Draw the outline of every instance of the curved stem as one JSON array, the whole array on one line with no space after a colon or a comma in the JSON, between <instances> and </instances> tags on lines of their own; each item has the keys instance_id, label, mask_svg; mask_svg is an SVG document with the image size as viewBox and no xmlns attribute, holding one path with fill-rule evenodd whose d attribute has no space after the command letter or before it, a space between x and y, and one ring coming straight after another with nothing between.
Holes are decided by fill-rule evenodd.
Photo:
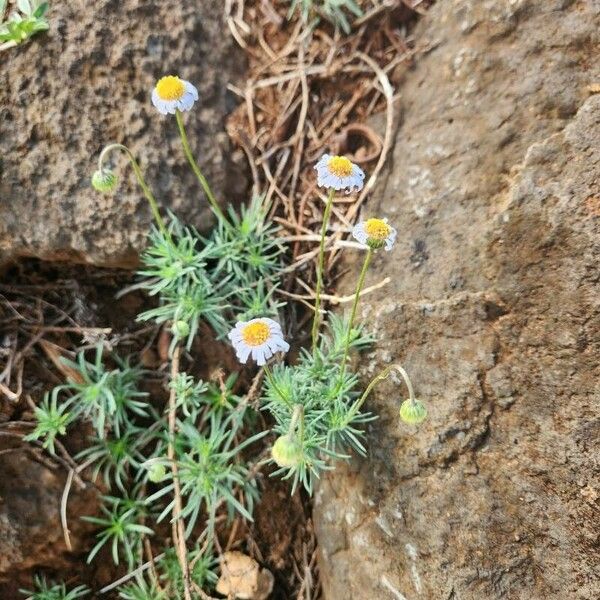
<instances>
[{"instance_id":1,"label":"curved stem","mask_svg":"<svg viewBox=\"0 0 600 600\"><path fill-rule=\"evenodd\" d=\"M279 387L275 382L272 371L268 365L269 364L265 364L263 368L267 379L272 387L286 404L290 406L290 399L283 393Z\"/></svg>"},{"instance_id":2,"label":"curved stem","mask_svg":"<svg viewBox=\"0 0 600 600\"><path fill-rule=\"evenodd\" d=\"M144 178L140 167L134 156L127 146L115 143L107 146L103 149L99 157L98 162L99 170L102 170L103 161L108 153L117 149L125 152L129 159L139 184L143 191L148 201L155 220L160 230L166 237L170 239L167 229L158 209L158 204Z\"/></svg>"},{"instance_id":3,"label":"curved stem","mask_svg":"<svg viewBox=\"0 0 600 600\"><path fill-rule=\"evenodd\" d=\"M317 283L316 287L314 315L312 329L312 348L313 354L315 354L317 345L320 320L320 313L321 295L323 284L324 258L325 248L325 240L334 198L335 191L332 187L329 192L323 219L320 241L319 258L317 272Z\"/></svg>"},{"instance_id":4,"label":"curved stem","mask_svg":"<svg viewBox=\"0 0 600 600\"><path fill-rule=\"evenodd\" d=\"M378 375L374 377L365 390L361 397L357 400L348 414L347 420L350 421L353 416L358 412L366 400L373 388L380 382L388 378L390 374L394 370L400 374L404 381L408 390L410 402L414 405L416 404L416 399L411 381L406 371L402 366L396 364L390 366L385 369Z\"/></svg>"},{"instance_id":5,"label":"curved stem","mask_svg":"<svg viewBox=\"0 0 600 600\"><path fill-rule=\"evenodd\" d=\"M373 255L373 249L369 247L364 261L358 281L352 308L345 341L344 353L340 368L340 379L338 387L338 391L342 384L346 366L346 362L348 357L351 340L352 330L356 316L357 309L361 291L364 285L365 277Z\"/></svg>"},{"instance_id":6,"label":"curved stem","mask_svg":"<svg viewBox=\"0 0 600 600\"><path fill-rule=\"evenodd\" d=\"M193 156L189 143L183 122L181 111L177 110L176 111L175 115L185 155L193 171L202 187L213 210L219 220L225 225L229 225L227 220L216 199L213 194L208 182L202 173L198 165Z\"/></svg>"},{"instance_id":7,"label":"curved stem","mask_svg":"<svg viewBox=\"0 0 600 600\"><path fill-rule=\"evenodd\" d=\"M300 404L295 404L289 428L288 429L288 434L293 435L298 426L298 437L301 442L304 436L304 406Z\"/></svg>"}]
</instances>

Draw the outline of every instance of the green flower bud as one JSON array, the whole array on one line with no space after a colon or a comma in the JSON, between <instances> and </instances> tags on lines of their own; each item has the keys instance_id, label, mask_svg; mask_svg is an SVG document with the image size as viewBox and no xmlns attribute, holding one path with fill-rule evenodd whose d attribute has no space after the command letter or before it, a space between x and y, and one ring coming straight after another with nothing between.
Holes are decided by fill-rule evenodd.
<instances>
[{"instance_id":1,"label":"green flower bud","mask_svg":"<svg viewBox=\"0 0 600 600\"><path fill-rule=\"evenodd\" d=\"M148 478L151 482L155 483L159 483L165 478L166 474L166 467L160 463L155 462L147 465L148 473Z\"/></svg>"},{"instance_id":2,"label":"green flower bud","mask_svg":"<svg viewBox=\"0 0 600 600\"><path fill-rule=\"evenodd\" d=\"M102 169L94 172L91 182L93 187L99 192L106 193L113 191L117 184L117 176L109 169Z\"/></svg>"},{"instance_id":3,"label":"green flower bud","mask_svg":"<svg viewBox=\"0 0 600 600\"><path fill-rule=\"evenodd\" d=\"M302 448L296 438L288 434L279 437L275 442L271 451L273 460L280 467L286 468L295 467L301 464L303 456Z\"/></svg>"},{"instance_id":4,"label":"green flower bud","mask_svg":"<svg viewBox=\"0 0 600 600\"><path fill-rule=\"evenodd\" d=\"M409 424L419 424L425 420L427 416L427 411L423 403L418 400L412 401L409 398L402 403L400 410L400 418L405 422Z\"/></svg>"},{"instance_id":5,"label":"green flower bud","mask_svg":"<svg viewBox=\"0 0 600 600\"><path fill-rule=\"evenodd\" d=\"M172 333L178 338L184 338L188 336L190 332L189 324L185 321L180 320L174 322L171 329Z\"/></svg>"},{"instance_id":6,"label":"green flower bud","mask_svg":"<svg viewBox=\"0 0 600 600\"><path fill-rule=\"evenodd\" d=\"M384 247L386 243L385 239L382 240L374 238L368 238L366 243L371 249L376 250L380 249Z\"/></svg>"}]
</instances>

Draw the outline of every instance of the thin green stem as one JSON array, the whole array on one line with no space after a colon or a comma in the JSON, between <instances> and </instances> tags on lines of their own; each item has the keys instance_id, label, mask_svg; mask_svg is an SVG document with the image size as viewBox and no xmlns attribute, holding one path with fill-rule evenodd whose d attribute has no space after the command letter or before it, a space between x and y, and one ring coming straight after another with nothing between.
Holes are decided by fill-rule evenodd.
<instances>
[{"instance_id":1,"label":"thin green stem","mask_svg":"<svg viewBox=\"0 0 600 600\"><path fill-rule=\"evenodd\" d=\"M409 394L409 399L413 407L416 403L416 399L411 381L407 373L403 367L399 365L391 365L382 371L381 373L374 377L367 387L362 395L354 404L348 414L347 419L348 423L352 418L360 409L368 397L373 388L381 381L387 379L392 371L398 372L402 377L407 387Z\"/></svg>"},{"instance_id":2,"label":"thin green stem","mask_svg":"<svg viewBox=\"0 0 600 600\"><path fill-rule=\"evenodd\" d=\"M263 368L267 379L272 387L286 404L290 406L291 400L283 393L279 387L275 382L272 371L266 363Z\"/></svg>"},{"instance_id":3,"label":"thin green stem","mask_svg":"<svg viewBox=\"0 0 600 600\"><path fill-rule=\"evenodd\" d=\"M335 190L331 188L328 196L322 224L320 242L319 256L317 272L317 282L315 296L315 302L314 315L312 329L312 349L314 355L317 347L320 319L320 315L321 295L323 284L325 245L326 234L328 226L334 198Z\"/></svg>"},{"instance_id":4,"label":"thin green stem","mask_svg":"<svg viewBox=\"0 0 600 600\"><path fill-rule=\"evenodd\" d=\"M148 201L155 220L161 232L170 240L170 237L159 211L158 204L152 192L146 182L140 167L132 152L124 145L115 143L107 146L102 150L98 160L99 170L102 170L103 162L108 153L114 150L120 150L126 153L136 176L138 183L142 189L145 196Z\"/></svg>"},{"instance_id":5,"label":"thin green stem","mask_svg":"<svg viewBox=\"0 0 600 600\"><path fill-rule=\"evenodd\" d=\"M338 387L338 391L342 384L345 373L347 359L351 342L352 330L356 316L356 314L361 292L363 288L367 271L373 256L373 249L369 247L362 267L358 281L353 303L345 341L344 355L340 367L340 379Z\"/></svg>"},{"instance_id":6,"label":"thin green stem","mask_svg":"<svg viewBox=\"0 0 600 600\"><path fill-rule=\"evenodd\" d=\"M202 187L213 210L217 217L223 224L228 226L229 224L224 214L212 192L207 180L202 173L198 165L193 156L185 129L181 112L177 109L175 115L185 155L193 171Z\"/></svg>"}]
</instances>

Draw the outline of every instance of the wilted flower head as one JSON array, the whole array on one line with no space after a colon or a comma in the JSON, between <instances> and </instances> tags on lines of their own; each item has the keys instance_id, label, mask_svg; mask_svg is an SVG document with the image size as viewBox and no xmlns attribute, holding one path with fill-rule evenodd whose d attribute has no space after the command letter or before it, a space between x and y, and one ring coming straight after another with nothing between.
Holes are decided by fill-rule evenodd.
<instances>
[{"instance_id":1,"label":"wilted flower head","mask_svg":"<svg viewBox=\"0 0 600 600\"><path fill-rule=\"evenodd\" d=\"M286 434L279 437L275 442L271 450L272 458L279 467L286 468L290 468L295 467L301 464L303 455L302 451L302 447L299 441L291 434Z\"/></svg>"},{"instance_id":2,"label":"wilted flower head","mask_svg":"<svg viewBox=\"0 0 600 600\"><path fill-rule=\"evenodd\" d=\"M161 114L175 114L177 110L182 111L189 111L198 99L198 91L192 84L175 76L170 75L161 78L157 83L152 93L152 103Z\"/></svg>"},{"instance_id":3,"label":"wilted flower head","mask_svg":"<svg viewBox=\"0 0 600 600\"><path fill-rule=\"evenodd\" d=\"M394 245L397 233L395 229L388 224L387 219L370 218L355 225L352 234L354 238L362 244L366 245L373 249L379 249L385 246L385 251L390 251Z\"/></svg>"},{"instance_id":4,"label":"wilted flower head","mask_svg":"<svg viewBox=\"0 0 600 600\"><path fill-rule=\"evenodd\" d=\"M402 404L400 410L400 416L402 420L409 424L419 424L425 420L427 416L427 410L420 400L407 399Z\"/></svg>"},{"instance_id":5,"label":"wilted flower head","mask_svg":"<svg viewBox=\"0 0 600 600\"><path fill-rule=\"evenodd\" d=\"M91 182L94 189L103 193L107 193L114 190L118 182L117 177L110 169L103 168L99 170L96 170L93 174Z\"/></svg>"},{"instance_id":6,"label":"wilted flower head","mask_svg":"<svg viewBox=\"0 0 600 600\"><path fill-rule=\"evenodd\" d=\"M317 171L317 182L318 186L330 189L340 190L344 189L350 192L354 189L359 192L363 187L363 183L365 175L361 168L352 163L347 157L324 154L314 167Z\"/></svg>"},{"instance_id":7,"label":"wilted flower head","mask_svg":"<svg viewBox=\"0 0 600 600\"><path fill-rule=\"evenodd\" d=\"M236 355L242 364L245 364L250 356L261 366L266 364L266 361L278 351L287 352L289 349L289 344L284 340L281 327L277 322L269 318L257 318L246 322L238 322L228 335L236 351Z\"/></svg>"}]
</instances>

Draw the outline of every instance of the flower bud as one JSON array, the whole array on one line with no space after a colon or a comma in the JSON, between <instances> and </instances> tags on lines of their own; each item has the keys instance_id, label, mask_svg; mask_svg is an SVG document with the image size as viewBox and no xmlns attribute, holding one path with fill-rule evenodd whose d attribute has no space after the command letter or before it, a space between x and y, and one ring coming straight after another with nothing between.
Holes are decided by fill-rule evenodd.
<instances>
[{"instance_id":1,"label":"flower bud","mask_svg":"<svg viewBox=\"0 0 600 600\"><path fill-rule=\"evenodd\" d=\"M373 238L368 238L366 242L366 243L371 249L376 250L383 248L386 244L386 240L381 240Z\"/></svg>"},{"instance_id":2,"label":"flower bud","mask_svg":"<svg viewBox=\"0 0 600 600\"><path fill-rule=\"evenodd\" d=\"M288 434L279 437L275 442L271 451L273 460L279 467L288 468L295 467L301 464L303 456L301 444L294 437Z\"/></svg>"},{"instance_id":3,"label":"flower bud","mask_svg":"<svg viewBox=\"0 0 600 600\"><path fill-rule=\"evenodd\" d=\"M113 191L117 184L117 176L109 169L103 169L94 172L91 182L93 187L99 192L106 193Z\"/></svg>"},{"instance_id":4,"label":"flower bud","mask_svg":"<svg viewBox=\"0 0 600 600\"><path fill-rule=\"evenodd\" d=\"M178 338L184 338L188 336L190 332L190 328L188 323L182 320L178 320L173 323L171 330L173 334Z\"/></svg>"},{"instance_id":5,"label":"flower bud","mask_svg":"<svg viewBox=\"0 0 600 600\"><path fill-rule=\"evenodd\" d=\"M423 403L418 400L413 400L407 399L402 404L400 410L400 418L405 422L409 424L419 424L423 422L427 416L427 411Z\"/></svg>"},{"instance_id":6,"label":"flower bud","mask_svg":"<svg viewBox=\"0 0 600 600\"><path fill-rule=\"evenodd\" d=\"M157 462L153 462L147 466L148 474L148 478L151 482L155 483L159 483L165 478L166 474L166 469L164 465Z\"/></svg>"}]
</instances>

